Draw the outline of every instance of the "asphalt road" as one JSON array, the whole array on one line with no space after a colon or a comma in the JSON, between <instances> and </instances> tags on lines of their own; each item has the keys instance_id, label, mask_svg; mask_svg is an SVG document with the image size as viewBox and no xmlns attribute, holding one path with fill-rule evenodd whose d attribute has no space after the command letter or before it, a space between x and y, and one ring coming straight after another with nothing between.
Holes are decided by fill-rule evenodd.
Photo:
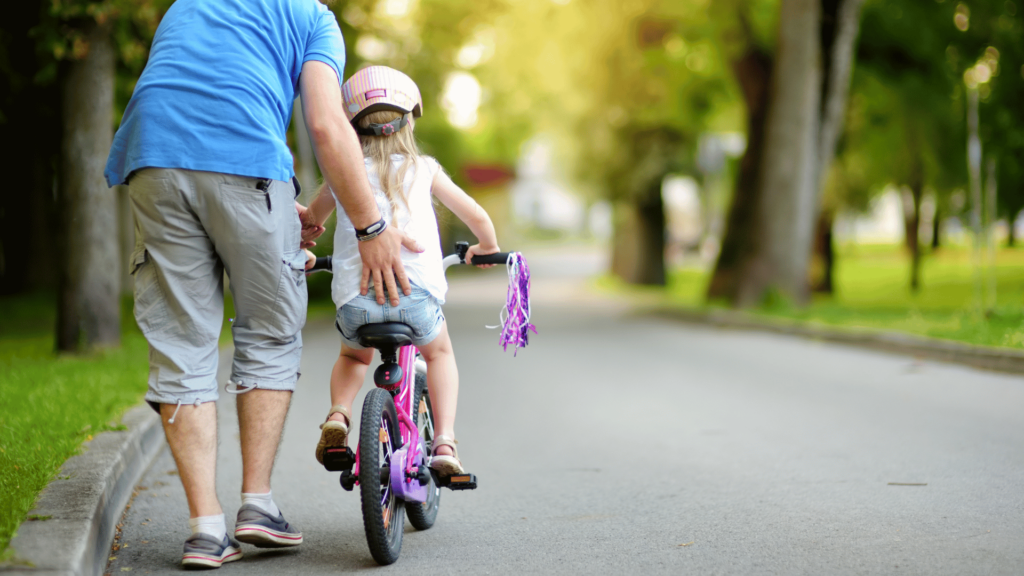
<instances>
[{"instance_id":1,"label":"asphalt road","mask_svg":"<svg viewBox=\"0 0 1024 576\"><path fill-rule=\"evenodd\" d=\"M327 382L339 343L329 321L311 321L304 334L303 376L293 401L274 478L274 495L289 521L303 530L306 542L298 549L275 553L243 545L245 559L219 569L224 574L332 574L370 570L388 573L413 570L441 574L1000 574L1024 574L1024 379L779 335L695 327L630 314L627 308L587 294L576 277L597 265L596 257L566 260L540 253L534 266L535 321L541 333L516 357L501 351L491 325L503 300L501 272L456 278L446 308L462 379L457 429L463 463L480 478L478 491L444 494L436 527L420 533L407 524L401 559L382 569L370 557L363 532L357 492L345 493L312 456L329 404ZM188 535L187 510L171 457L165 450L147 473L125 518L120 550L113 551L109 573L178 573L182 542ZM240 498L240 462L233 397L221 394L219 491L231 526Z\"/></svg>"}]
</instances>

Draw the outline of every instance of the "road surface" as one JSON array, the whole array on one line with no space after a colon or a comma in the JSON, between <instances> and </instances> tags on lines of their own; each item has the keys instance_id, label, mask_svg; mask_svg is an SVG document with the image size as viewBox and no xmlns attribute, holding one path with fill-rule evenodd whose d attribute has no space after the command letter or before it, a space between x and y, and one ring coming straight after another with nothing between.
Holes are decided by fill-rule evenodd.
<instances>
[{"instance_id":1,"label":"road surface","mask_svg":"<svg viewBox=\"0 0 1024 576\"><path fill-rule=\"evenodd\" d=\"M357 492L343 492L336 474L322 470L312 456L329 403L327 384L339 343L330 320L311 320L304 333L303 375L294 398L274 476L274 496L289 521L304 531L305 544L291 551L263 551L243 544L244 560L220 568L224 574L328 574L416 570L432 574L1024 574L1024 380L1018 377L779 335L700 327L630 314L628 307L587 293L581 277L601 264L596 256L565 258L541 251L534 263L535 322L541 333L516 357L501 351L492 325L504 298L502 271L455 277L446 311L462 380L457 428L463 462L480 478L476 492L444 492L436 527L420 533L407 524L401 560L387 568L376 566L365 544ZM183 541L188 535L186 503L167 450L145 476L125 518L120 550L113 551L109 573L177 574ZM230 529L240 500L240 462L233 397L223 393L219 405L221 439L218 485Z\"/></svg>"}]
</instances>

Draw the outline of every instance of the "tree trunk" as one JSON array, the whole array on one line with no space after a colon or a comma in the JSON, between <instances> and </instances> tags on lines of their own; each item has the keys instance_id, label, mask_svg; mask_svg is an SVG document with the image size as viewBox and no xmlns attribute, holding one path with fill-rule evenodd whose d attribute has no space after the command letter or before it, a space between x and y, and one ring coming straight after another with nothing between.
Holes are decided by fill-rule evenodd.
<instances>
[{"instance_id":1,"label":"tree trunk","mask_svg":"<svg viewBox=\"0 0 1024 576\"><path fill-rule=\"evenodd\" d=\"M115 55L108 27L95 27L88 36L88 53L84 58L70 64L63 88L65 126L62 139L62 162L60 178L60 208L63 213L64 244L59 255L62 261L62 278L58 303L57 349L63 351L74 351L118 344L120 340L119 283L121 262L118 241L118 212L115 192L106 185L102 174L112 139Z\"/></svg>"},{"instance_id":2,"label":"tree trunk","mask_svg":"<svg viewBox=\"0 0 1024 576\"><path fill-rule=\"evenodd\" d=\"M938 250L941 245L941 233L942 229L941 222L941 210L939 206L938 200L936 200L936 206L932 221L931 251L933 252Z\"/></svg>"},{"instance_id":3,"label":"tree trunk","mask_svg":"<svg viewBox=\"0 0 1024 576\"><path fill-rule=\"evenodd\" d=\"M134 289L134 283L129 266L125 265L129 260L135 246L135 225L130 202L128 186L120 185L114 188L117 199L117 203L119 255L122 265L120 271L120 292L122 296L132 296Z\"/></svg>"},{"instance_id":4,"label":"tree trunk","mask_svg":"<svg viewBox=\"0 0 1024 576\"><path fill-rule=\"evenodd\" d=\"M0 170L7 174L18 175L17 183L0 194L0 294L11 294L42 290L51 290L56 287L54 231L57 227L54 191L55 162L60 150L59 139L53 137L61 130L59 91L43 83L32 81L40 69L44 56L37 51L38 39L34 33L40 26L45 10L39 10L39 3L28 3L24 9L7 10L0 22L0 49L3 53L3 70L0 75L0 141L7 145L0 157Z\"/></svg>"},{"instance_id":5,"label":"tree trunk","mask_svg":"<svg viewBox=\"0 0 1024 576\"><path fill-rule=\"evenodd\" d=\"M756 232L755 208L758 204L759 184L772 70L772 60L770 55L756 47L752 42L739 58L730 64L742 90L747 112L747 144L741 162L720 251L707 291L707 299L724 299L734 304L737 300L741 267L755 251Z\"/></svg>"},{"instance_id":6,"label":"tree trunk","mask_svg":"<svg viewBox=\"0 0 1024 576\"><path fill-rule=\"evenodd\" d=\"M812 285L812 290L819 293L834 294L834 270L835 256L833 232L834 214L831 210L821 210L816 228L814 250L816 257L819 273Z\"/></svg>"},{"instance_id":7,"label":"tree trunk","mask_svg":"<svg viewBox=\"0 0 1024 576\"><path fill-rule=\"evenodd\" d=\"M1015 225L1014 225L1020 211L1019 209L1014 211L1012 209L1008 217L1008 226L1007 247L1011 248L1015 247L1016 242Z\"/></svg>"},{"instance_id":8,"label":"tree trunk","mask_svg":"<svg viewBox=\"0 0 1024 576\"><path fill-rule=\"evenodd\" d=\"M860 16L863 0L822 0L822 23L821 27L823 75L823 84L818 165L816 172L819 188L823 190L830 166L834 158L837 143L843 127L854 60L856 40L859 30Z\"/></svg>"},{"instance_id":9,"label":"tree trunk","mask_svg":"<svg viewBox=\"0 0 1024 576\"><path fill-rule=\"evenodd\" d=\"M910 185L910 202L905 204L909 204L909 214L905 214L904 220L905 226L905 242L911 257L911 268L910 285L911 291L917 293L920 289L920 276L921 258L920 235L921 207L924 183L923 170L920 159L916 159Z\"/></svg>"},{"instance_id":10,"label":"tree trunk","mask_svg":"<svg viewBox=\"0 0 1024 576\"><path fill-rule=\"evenodd\" d=\"M777 48L763 153L759 200L756 210L758 237L753 258L744 266L737 302L740 306L758 305L772 290L798 304L806 303L809 295L808 269L818 202L819 109L821 95L820 0L782 0Z\"/></svg>"},{"instance_id":11,"label":"tree trunk","mask_svg":"<svg viewBox=\"0 0 1024 576\"><path fill-rule=\"evenodd\" d=\"M613 272L628 283L648 285L665 285L666 279L664 260L665 244L665 215L661 192L661 178L649 185L646 191L629 204L620 205L616 220L612 268Z\"/></svg>"}]
</instances>

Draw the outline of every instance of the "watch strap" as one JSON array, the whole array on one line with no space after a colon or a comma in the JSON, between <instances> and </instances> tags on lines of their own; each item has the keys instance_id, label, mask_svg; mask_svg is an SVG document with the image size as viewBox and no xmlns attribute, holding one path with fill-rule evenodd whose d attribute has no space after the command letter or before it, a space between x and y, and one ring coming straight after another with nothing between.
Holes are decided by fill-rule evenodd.
<instances>
[{"instance_id":1,"label":"watch strap","mask_svg":"<svg viewBox=\"0 0 1024 576\"><path fill-rule=\"evenodd\" d=\"M378 220L378 221L364 229L356 229L355 232L357 240L362 241L370 240L380 235L387 227L387 222L382 218Z\"/></svg>"}]
</instances>

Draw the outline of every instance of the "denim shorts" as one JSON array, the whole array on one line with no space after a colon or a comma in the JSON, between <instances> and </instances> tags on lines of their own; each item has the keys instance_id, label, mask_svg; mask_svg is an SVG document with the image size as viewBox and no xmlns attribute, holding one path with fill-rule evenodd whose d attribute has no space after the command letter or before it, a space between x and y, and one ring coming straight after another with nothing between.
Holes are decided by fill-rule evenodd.
<instances>
[{"instance_id":1,"label":"denim shorts","mask_svg":"<svg viewBox=\"0 0 1024 576\"><path fill-rule=\"evenodd\" d=\"M428 344L436 338L441 330L445 319L440 306L435 298L428 291L413 285L410 296L401 295L398 306L392 306L388 300L382 305L377 303L374 288L370 288L366 296L358 295L337 310L336 326L341 334L344 344L355 349L365 349L357 341L356 332L362 325L389 322L399 322L409 325L414 332L413 345L420 346Z\"/></svg>"}]
</instances>

